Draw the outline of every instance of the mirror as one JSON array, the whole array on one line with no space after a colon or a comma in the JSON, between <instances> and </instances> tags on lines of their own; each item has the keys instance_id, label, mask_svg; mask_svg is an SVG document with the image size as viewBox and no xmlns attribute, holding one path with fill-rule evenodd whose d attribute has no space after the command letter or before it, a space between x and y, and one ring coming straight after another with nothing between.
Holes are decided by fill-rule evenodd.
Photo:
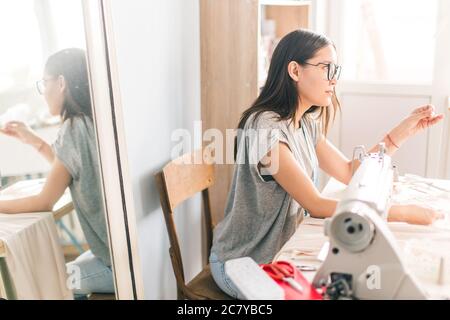
<instances>
[{"instance_id":1,"label":"mirror","mask_svg":"<svg viewBox=\"0 0 450 320\"><path fill-rule=\"evenodd\" d=\"M118 231L114 232L110 221L123 233L127 226L123 211L108 210L104 176L117 170L109 161L102 161L102 152L108 152L99 146L98 126L102 132L113 126L112 122L96 119L95 102L102 95L91 88L99 85L100 77L96 75L96 84L92 86L92 61L108 62L100 40L98 48L87 48L86 43L91 43L96 34L101 37L102 30L98 29L93 18L101 13L100 2L73 0L26 0L18 2L10 0L0 2L0 31L4 44L0 53L0 188L0 298L12 299L114 299L120 297L115 288L127 287L131 272L121 275L114 266L112 242L122 239ZM134 242L129 239L115 252L123 257L121 263L128 263L129 244ZM94 34L86 39L85 26ZM103 86L103 91L108 92L108 86ZM114 188L109 188L110 195Z\"/></svg>"}]
</instances>

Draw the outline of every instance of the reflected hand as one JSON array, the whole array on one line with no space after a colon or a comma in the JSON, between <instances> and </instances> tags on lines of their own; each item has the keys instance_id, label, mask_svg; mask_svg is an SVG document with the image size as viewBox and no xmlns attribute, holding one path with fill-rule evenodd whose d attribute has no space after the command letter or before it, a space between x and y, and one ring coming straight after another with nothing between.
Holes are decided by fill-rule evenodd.
<instances>
[{"instance_id":1,"label":"reflected hand","mask_svg":"<svg viewBox=\"0 0 450 320\"><path fill-rule=\"evenodd\" d=\"M426 207L418 205L394 205L391 209L389 217L391 221L397 221L406 222L411 224L422 225L428 225L432 224L436 220L445 218L443 214L431 208Z\"/></svg>"},{"instance_id":2,"label":"reflected hand","mask_svg":"<svg viewBox=\"0 0 450 320\"><path fill-rule=\"evenodd\" d=\"M39 146L42 144L43 140L36 135L32 129L22 122L16 121L12 121L5 124L4 129L0 129L0 132L6 135L13 137L26 144L35 146Z\"/></svg>"},{"instance_id":3,"label":"reflected hand","mask_svg":"<svg viewBox=\"0 0 450 320\"><path fill-rule=\"evenodd\" d=\"M435 107L432 105L426 105L417 108L407 117L401 121L399 125L398 125L389 133L391 137L398 146L404 143L407 139L423 130L436 124L444 118L443 114L435 115Z\"/></svg>"}]
</instances>

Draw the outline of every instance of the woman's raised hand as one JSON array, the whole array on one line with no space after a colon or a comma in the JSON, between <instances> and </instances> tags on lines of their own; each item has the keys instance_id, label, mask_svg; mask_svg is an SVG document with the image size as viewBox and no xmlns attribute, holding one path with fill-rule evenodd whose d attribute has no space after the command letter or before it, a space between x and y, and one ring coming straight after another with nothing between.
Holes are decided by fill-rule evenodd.
<instances>
[{"instance_id":1,"label":"woman's raised hand","mask_svg":"<svg viewBox=\"0 0 450 320\"><path fill-rule=\"evenodd\" d=\"M436 124L444 118L443 114L435 115L435 107L432 105L426 105L414 109L412 113L400 122L389 134L390 136L397 146L399 146L404 143L407 139L429 127L430 127Z\"/></svg>"},{"instance_id":2,"label":"woman's raised hand","mask_svg":"<svg viewBox=\"0 0 450 320\"><path fill-rule=\"evenodd\" d=\"M43 140L36 135L32 129L22 122L16 121L11 121L5 124L4 128L0 128L0 132L6 135L13 137L17 139L23 143L37 147L41 145Z\"/></svg>"}]
</instances>

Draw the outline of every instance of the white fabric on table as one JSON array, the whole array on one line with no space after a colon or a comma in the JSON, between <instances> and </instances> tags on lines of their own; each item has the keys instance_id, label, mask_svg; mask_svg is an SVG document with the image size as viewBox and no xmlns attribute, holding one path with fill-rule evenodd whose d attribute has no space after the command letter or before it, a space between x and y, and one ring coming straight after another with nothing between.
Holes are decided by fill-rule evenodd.
<instances>
[{"instance_id":1,"label":"white fabric on table","mask_svg":"<svg viewBox=\"0 0 450 320\"><path fill-rule=\"evenodd\" d=\"M400 177L400 181L395 183L392 194L391 204L416 204L430 207L444 214L444 219L435 221L431 226L414 225L398 222L388 222L389 229L393 232L402 255L403 261L410 272L418 278L423 288L431 298L441 298L450 299L450 180L427 179L411 175ZM279 252L274 260L286 260L298 266L307 266L319 268L323 262L318 259L319 252L328 239L324 234L323 225L324 220L309 217L304 220L295 233ZM334 179L331 179L321 194L331 198L339 199L343 196L346 185L341 183ZM446 262L443 269L444 275L444 284L437 285L439 261L443 257ZM312 282L315 272L304 272L305 277Z\"/></svg>"},{"instance_id":2,"label":"white fabric on table","mask_svg":"<svg viewBox=\"0 0 450 320\"><path fill-rule=\"evenodd\" d=\"M6 261L16 292L18 299L22 299L35 300L33 299L68 300L73 299L72 291L67 288L66 281L67 277L64 258L61 247L58 241L57 231L52 213L27 213L25 214L0 214L0 239L4 242L6 251Z\"/></svg>"}]
</instances>

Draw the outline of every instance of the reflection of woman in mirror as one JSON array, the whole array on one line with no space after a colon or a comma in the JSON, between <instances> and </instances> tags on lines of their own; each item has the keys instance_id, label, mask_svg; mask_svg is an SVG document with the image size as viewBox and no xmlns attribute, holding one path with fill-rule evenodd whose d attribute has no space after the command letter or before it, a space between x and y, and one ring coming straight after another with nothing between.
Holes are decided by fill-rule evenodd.
<instances>
[{"instance_id":1,"label":"reflection of woman in mirror","mask_svg":"<svg viewBox=\"0 0 450 320\"><path fill-rule=\"evenodd\" d=\"M114 289L109 250L108 240L101 189L95 134L93 123L88 76L85 53L80 49L65 49L49 57L45 66L43 79L38 82L38 91L45 96L51 115L60 115L63 122L54 145L50 146L23 123L19 122L8 122L1 132L34 147L52 166L42 190L38 195L12 200L0 201L0 213L14 213L50 211L69 186L75 209L90 249L82 254L74 261L68 264L71 270L79 271L81 276L80 287L74 289L75 296L86 295L93 292L100 293L113 293Z\"/></svg>"}]
</instances>

